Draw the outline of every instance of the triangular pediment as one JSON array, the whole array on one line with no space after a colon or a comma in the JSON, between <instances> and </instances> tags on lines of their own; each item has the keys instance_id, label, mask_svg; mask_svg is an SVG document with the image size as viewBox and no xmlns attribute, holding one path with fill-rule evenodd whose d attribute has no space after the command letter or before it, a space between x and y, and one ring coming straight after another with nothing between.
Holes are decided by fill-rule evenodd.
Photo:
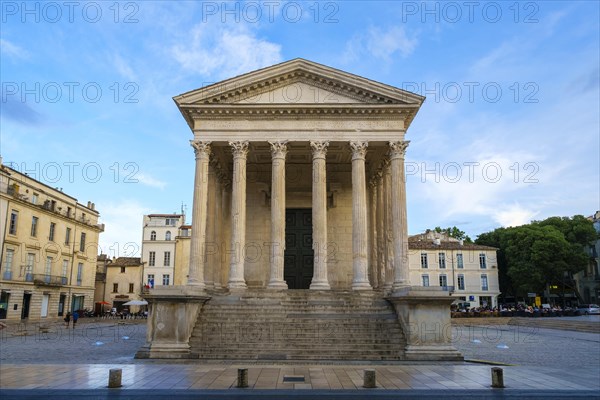
<instances>
[{"instance_id":1,"label":"triangular pediment","mask_svg":"<svg viewBox=\"0 0 600 400\"><path fill-rule=\"evenodd\" d=\"M283 104L289 106L295 104L342 104L397 105L420 106L425 97L400 89L303 59L296 59L242 75L176 96L174 100L181 107L197 105L237 104L241 105L256 104Z\"/></svg>"}]
</instances>

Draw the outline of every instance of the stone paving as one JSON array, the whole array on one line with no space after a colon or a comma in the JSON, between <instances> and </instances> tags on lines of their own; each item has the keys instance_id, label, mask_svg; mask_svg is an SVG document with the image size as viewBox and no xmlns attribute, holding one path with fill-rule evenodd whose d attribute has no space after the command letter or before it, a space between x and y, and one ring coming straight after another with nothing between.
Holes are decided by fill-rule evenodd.
<instances>
[{"instance_id":1,"label":"stone paving","mask_svg":"<svg viewBox=\"0 0 600 400\"><path fill-rule=\"evenodd\" d=\"M117 367L123 370L123 390L171 390L235 390L238 367L249 368L249 391L310 389L315 392L321 390L348 390L364 392L362 386L364 369L376 369L378 389L367 389L381 394L422 390L479 393L498 393L496 389L490 389L491 377L490 365L468 363L411 363L399 365L373 363L287 365L283 363L247 363L179 361L135 360L133 355L145 341L145 321L97 321L89 320L68 331L60 322L50 326L49 332L42 332L35 325L28 328L29 336L17 336L17 326L12 326L0 332L0 388L6 396L9 389L28 389L27 393L33 393L37 390L99 390L106 387L109 369ZM570 392L563 397L573 397L574 393L585 394L587 398L600 397L600 334L504 325L480 326L454 326L452 332L454 344L467 358L509 364L504 366L505 393L517 390L559 394L566 390ZM304 381L283 382L286 376L302 376ZM22 392L9 392L11 397Z\"/></svg>"}]
</instances>

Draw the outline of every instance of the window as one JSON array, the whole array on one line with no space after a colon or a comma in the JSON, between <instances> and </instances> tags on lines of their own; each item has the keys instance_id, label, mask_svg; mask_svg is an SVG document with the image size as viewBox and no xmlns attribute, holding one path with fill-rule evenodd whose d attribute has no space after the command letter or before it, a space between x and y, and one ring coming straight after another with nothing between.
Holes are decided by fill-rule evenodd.
<instances>
[{"instance_id":1,"label":"window","mask_svg":"<svg viewBox=\"0 0 600 400\"><path fill-rule=\"evenodd\" d=\"M17 231L18 213L17 211L13 210L11 213L9 227L9 234L16 235Z\"/></svg>"},{"instance_id":2,"label":"window","mask_svg":"<svg viewBox=\"0 0 600 400\"><path fill-rule=\"evenodd\" d=\"M167 285L169 285L170 280L170 276L169 274L165 274L164 276L163 274L162 284L166 286Z\"/></svg>"},{"instance_id":3,"label":"window","mask_svg":"<svg viewBox=\"0 0 600 400\"><path fill-rule=\"evenodd\" d=\"M61 275L64 279L65 278L67 277L68 265L69 261L67 260L63 260L62 267ZM67 282L62 281L65 283Z\"/></svg>"},{"instance_id":4,"label":"window","mask_svg":"<svg viewBox=\"0 0 600 400\"><path fill-rule=\"evenodd\" d=\"M168 217L165 221L165 225L168 226L176 226L177 219L173 218L169 219Z\"/></svg>"},{"instance_id":5,"label":"window","mask_svg":"<svg viewBox=\"0 0 600 400\"><path fill-rule=\"evenodd\" d=\"M481 269L485 269L487 268L486 263L486 257L485 253L480 253L479 255L479 259L480 267Z\"/></svg>"},{"instance_id":6,"label":"window","mask_svg":"<svg viewBox=\"0 0 600 400\"><path fill-rule=\"evenodd\" d=\"M439 276L439 286L442 287L447 287L447 276L444 274L443 274Z\"/></svg>"},{"instance_id":7,"label":"window","mask_svg":"<svg viewBox=\"0 0 600 400\"><path fill-rule=\"evenodd\" d=\"M170 252L164 252L164 261L163 265L166 266L170 266Z\"/></svg>"},{"instance_id":8,"label":"window","mask_svg":"<svg viewBox=\"0 0 600 400\"><path fill-rule=\"evenodd\" d=\"M113 283L113 293L118 293L118 283Z\"/></svg>"},{"instance_id":9,"label":"window","mask_svg":"<svg viewBox=\"0 0 600 400\"><path fill-rule=\"evenodd\" d=\"M129 283L129 293L133 293L134 291L134 283Z\"/></svg>"},{"instance_id":10,"label":"window","mask_svg":"<svg viewBox=\"0 0 600 400\"><path fill-rule=\"evenodd\" d=\"M32 237L36 237L37 235L37 231L38 221L39 221L38 217L33 216L32 218L31 231L30 233Z\"/></svg>"},{"instance_id":11,"label":"window","mask_svg":"<svg viewBox=\"0 0 600 400\"><path fill-rule=\"evenodd\" d=\"M482 274L481 277L481 290L484 291L488 291L488 281L487 276L486 274Z\"/></svg>"},{"instance_id":12,"label":"window","mask_svg":"<svg viewBox=\"0 0 600 400\"><path fill-rule=\"evenodd\" d=\"M81 286L82 282L83 264L84 263L78 263L77 276L77 285L80 286Z\"/></svg>"},{"instance_id":13,"label":"window","mask_svg":"<svg viewBox=\"0 0 600 400\"><path fill-rule=\"evenodd\" d=\"M52 257L48 256L46 260L45 270L45 274L48 278L51 274L53 259Z\"/></svg>"},{"instance_id":14,"label":"window","mask_svg":"<svg viewBox=\"0 0 600 400\"><path fill-rule=\"evenodd\" d=\"M154 286L154 274L148 274L148 279L147 283L150 288L153 288Z\"/></svg>"},{"instance_id":15,"label":"window","mask_svg":"<svg viewBox=\"0 0 600 400\"><path fill-rule=\"evenodd\" d=\"M459 269L463 269L464 267L463 256L460 252L458 255L457 253L457 268Z\"/></svg>"},{"instance_id":16,"label":"window","mask_svg":"<svg viewBox=\"0 0 600 400\"><path fill-rule=\"evenodd\" d=\"M465 290L465 279L463 274L459 274L457 278L458 288L458 290Z\"/></svg>"},{"instance_id":17,"label":"window","mask_svg":"<svg viewBox=\"0 0 600 400\"><path fill-rule=\"evenodd\" d=\"M441 269L445 269L446 267L445 257L445 253L440 253L438 254L438 258L439 268Z\"/></svg>"},{"instance_id":18,"label":"window","mask_svg":"<svg viewBox=\"0 0 600 400\"><path fill-rule=\"evenodd\" d=\"M154 251L150 251L149 254L149 266L155 266L155 255L156 255Z\"/></svg>"},{"instance_id":19,"label":"window","mask_svg":"<svg viewBox=\"0 0 600 400\"><path fill-rule=\"evenodd\" d=\"M67 217L69 217L70 219L71 215L71 211L72 211L71 207L67 207L67 215L66 213Z\"/></svg>"},{"instance_id":20,"label":"window","mask_svg":"<svg viewBox=\"0 0 600 400\"><path fill-rule=\"evenodd\" d=\"M33 253L28 253L27 256L27 262L25 270L25 280L28 281L32 281L33 279L33 272L35 264L35 254Z\"/></svg>"},{"instance_id":21,"label":"window","mask_svg":"<svg viewBox=\"0 0 600 400\"><path fill-rule=\"evenodd\" d=\"M70 240L71 230L71 228L66 228L65 240L65 244L69 244Z\"/></svg>"},{"instance_id":22,"label":"window","mask_svg":"<svg viewBox=\"0 0 600 400\"><path fill-rule=\"evenodd\" d=\"M165 239L166 241L170 241L171 239L171 232L169 231L168 230L165 234Z\"/></svg>"},{"instance_id":23,"label":"window","mask_svg":"<svg viewBox=\"0 0 600 400\"><path fill-rule=\"evenodd\" d=\"M429 287L429 276L427 275L422 275L422 286L427 287Z\"/></svg>"},{"instance_id":24,"label":"window","mask_svg":"<svg viewBox=\"0 0 600 400\"><path fill-rule=\"evenodd\" d=\"M50 223L49 237L49 241L54 241L54 237L56 224L54 223Z\"/></svg>"},{"instance_id":25,"label":"window","mask_svg":"<svg viewBox=\"0 0 600 400\"><path fill-rule=\"evenodd\" d=\"M33 193L32 195L32 199L31 200L32 204L37 204L38 198L39 195L37 193Z\"/></svg>"},{"instance_id":26,"label":"window","mask_svg":"<svg viewBox=\"0 0 600 400\"><path fill-rule=\"evenodd\" d=\"M12 266L14 255L14 250L10 249L6 249L5 261L3 279L10 280L12 279Z\"/></svg>"},{"instance_id":27,"label":"window","mask_svg":"<svg viewBox=\"0 0 600 400\"><path fill-rule=\"evenodd\" d=\"M151 241L155 241L156 239L156 231L152 231L150 235L150 239Z\"/></svg>"},{"instance_id":28,"label":"window","mask_svg":"<svg viewBox=\"0 0 600 400\"><path fill-rule=\"evenodd\" d=\"M428 268L427 259L427 254L425 253L421 253L421 268Z\"/></svg>"},{"instance_id":29,"label":"window","mask_svg":"<svg viewBox=\"0 0 600 400\"><path fill-rule=\"evenodd\" d=\"M85 249L86 233L84 232L82 232L81 235L81 237L79 249L82 253L83 251L84 253Z\"/></svg>"},{"instance_id":30,"label":"window","mask_svg":"<svg viewBox=\"0 0 600 400\"><path fill-rule=\"evenodd\" d=\"M120 271L121 269L121 273L125 273L125 272L126 267L125 266L121 266Z\"/></svg>"}]
</instances>

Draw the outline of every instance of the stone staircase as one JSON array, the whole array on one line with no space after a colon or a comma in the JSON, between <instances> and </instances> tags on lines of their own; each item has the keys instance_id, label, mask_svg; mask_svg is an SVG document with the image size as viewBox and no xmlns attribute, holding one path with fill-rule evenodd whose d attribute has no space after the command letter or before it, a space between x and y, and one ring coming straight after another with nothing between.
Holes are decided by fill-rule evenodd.
<instances>
[{"instance_id":1,"label":"stone staircase","mask_svg":"<svg viewBox=\"0 0 600 400\"><path fill-rule=\"evenodd\" d=\"M318 292L307 290L295 290L272 292L263 290L224 295L214 295L204 306L198 318L190 340L191 351L201 359L242 360L355 361L398 361L404 359L405 339L393 308L378 292L361 293L344 291Z\"/></svg>"}]
</instances>

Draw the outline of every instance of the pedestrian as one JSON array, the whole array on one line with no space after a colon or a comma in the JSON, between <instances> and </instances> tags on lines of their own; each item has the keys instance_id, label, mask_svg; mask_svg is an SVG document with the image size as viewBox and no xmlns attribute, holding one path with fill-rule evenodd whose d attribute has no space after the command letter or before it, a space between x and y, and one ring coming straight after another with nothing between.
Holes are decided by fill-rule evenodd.
<instances>
[{"instance_id":1,"label":"pedestrian","mask_svg":"<svg viewBox=\"0 0 600 400\"><path fill-rule=\"evenodd\" d=\"M74 311L73 316L73 329L75 329L75 326L79 317L79 315L77 311Z\"/></svg>"},{"instance_id":2,"label":"pedestrian","mask_svg":"<svg viewBox=\"0 0 600 400\"><path fill-rule=\"evenodd\" d=\"M70 311L69 313L68 311L64 319L64 320L66 324L66 327L69 328L69 325L71 317Z\"/></svg>"}]
</instances>

